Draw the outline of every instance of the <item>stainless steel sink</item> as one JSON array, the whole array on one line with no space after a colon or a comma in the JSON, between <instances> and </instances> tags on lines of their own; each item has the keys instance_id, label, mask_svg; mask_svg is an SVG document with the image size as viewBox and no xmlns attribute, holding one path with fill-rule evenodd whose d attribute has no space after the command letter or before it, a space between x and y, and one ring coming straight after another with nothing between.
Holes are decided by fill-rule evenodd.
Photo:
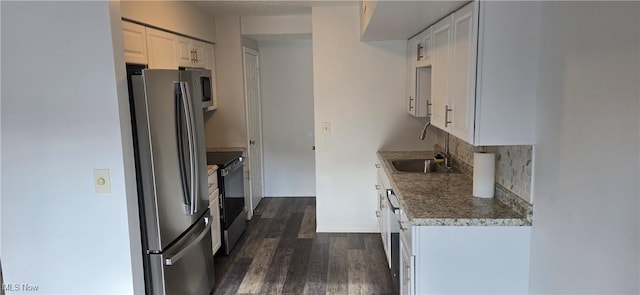
<instances>
[{"instance_id":1,"label":"stainless steel sink","mask_svg":"<svg viewBox=\"0 0 640 295\"><path fill-rule=\"evenodd\" d=\"M405 173L423 173L427 174L436 173L459 173L459 171L445 166L441 164L436 163L434 159L404 159L400 160L387 160L394 171L394 172Z\"/></svg>"}]
</instances>

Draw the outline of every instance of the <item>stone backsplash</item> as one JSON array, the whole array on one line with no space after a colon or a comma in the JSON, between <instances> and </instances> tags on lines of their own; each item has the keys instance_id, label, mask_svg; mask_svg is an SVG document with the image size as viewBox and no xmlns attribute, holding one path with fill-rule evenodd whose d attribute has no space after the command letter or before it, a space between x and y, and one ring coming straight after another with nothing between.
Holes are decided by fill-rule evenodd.
<instances>
[{"instance_id":1,"label":"stone backsplash","mask_svg":"<svg viewBox=\"0 0 640 295\"><path fill-rule=\"evenodd\" d=\"M496 154L496 183L505 188L525 201L531 203L532 148L530 145L522 146L491 146L475 147L453 136L449 136L450 144L450 152L454 159L454 166L456 161L461 161L458 166L466 174L470 174L472 170L474 152L488 152ZM432 126L428 130L427 136L433 136L436 145L435 150L444 151L446 133ZM497 187L496 192L500 191Z\"/></svg>"}]
</instances>

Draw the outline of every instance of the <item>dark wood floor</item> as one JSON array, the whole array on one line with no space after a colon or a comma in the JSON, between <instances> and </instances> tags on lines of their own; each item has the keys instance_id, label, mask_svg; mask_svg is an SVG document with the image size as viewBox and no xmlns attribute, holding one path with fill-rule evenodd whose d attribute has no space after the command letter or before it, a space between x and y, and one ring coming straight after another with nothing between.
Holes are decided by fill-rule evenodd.
<instances>
[{"instance_id":1,"label":"dark wood floor","mask_svg":"<svg viewBox=\"0 0 640 295\"><path fill-rule=\"evenodd\" d=\"M247 231L229 256L215 256L216 285L214 294L383 294L393 294L390 275L379 234L343 234L315 233L316 219L315 198L265 198L260 203L252 220L248 223Z\"/></svg>"}]
</instances>

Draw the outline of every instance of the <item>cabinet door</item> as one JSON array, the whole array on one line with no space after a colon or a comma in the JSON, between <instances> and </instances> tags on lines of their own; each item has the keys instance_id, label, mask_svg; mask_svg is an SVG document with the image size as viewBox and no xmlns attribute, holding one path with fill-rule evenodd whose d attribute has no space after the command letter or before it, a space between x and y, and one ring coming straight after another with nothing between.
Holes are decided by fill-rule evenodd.
<instances>
[{"instance_id":1,"label":"cabinet door","mask_svg":"<svg viewBox=\"0 0 640 295\"><path fill-rule=\"evenodd\" d=\"M122 21L123 41L125 61L128 63L143 64L148 64L147 55L146 32L146 27L126 21Z\"/></svg>"},{"instance_id":2,"label":"cabinet door","mask_svg":"<svg viewBox=\"0 0 640 295\"><path fill-rule=\"evenodd\" d=\"M217 109L218 105L217 92L217 78L215 66L215 52L214 45L210 44L205 45L205 49L207 60L207 65L204 67L211 70L212 77L211 82L212 92L212 99L213 101L212 106L209 107L208 110L213 110Z\"/></svg>"},{"instance_id":3,"label":"cabinet door","mask_svg":"<svg viewBox=\"0 0 640 295\"><path fill-rule=\"evenodd\" d=\"M210 44L205 44L204 48L205 58L205 64L204 68L209 69L213 72L215 71L215 56L214 45Z\"/></svg>"},{"instance_id":4,"label":"cabinet door","mask_svg":"<svg viewBox=\"0 0 640 295\"><path fill-rule=\"evenodd\" d=\"M211 230L212 234L212 246L213 254L215 254L221 245L221 222L220 217L219 194L219 190L216 188L214 192L210 194L210 204L209 206L211 214L212 222Z\"/></svg>"},{"instance_id":5,"label":"cabinet door","mask_svg":"<svg viewBox=\"0 0 640 295\"><path fill-rule=\"evenodd\" d=\"M416 227L412 226L403 210L400 210L400 216L399 220L400 230L399 234L400 236L400 270L399 268L400 276L400 294L419 294L416 288L417 278L418 280L415 252L419 251L414 246L413 240L414 232Z\"/></svg>"},{"instance_id":6,"label":"cabinet door","mask_svg":"<svg viewBox=\"0 0 640 295\"><path fill-rule=\"evenodd\" d=\"M477 16L474 12L474 7L475 3L472 2L454 13L453 26L453 36L452 49L453 59L451 88L452 92L450 98L449 105L452 110L449 114L451 125L451 134L469 143L473 143L475 111L475 88L476 64Z\"/></svg>"},{"instance_id":7,"label":"cabinet door","mask_svg":"<svg viewBox=\"0 0 640 295\"><path fill-rule=\"evenodd\" d=\"M390 267L390 239L389 222L390 218L389 213L388 202L385 194L381 192L381 196L380 194L382 204L381 211L381 233L383 246L385 253L386 258L387 256L387 263Z\"/></svg>"},{"instance_id":8,"label":"cabinet door","mask_svg":"<svg viewBox=\"0 0 640 295\"><path fill-rule=\"evenodd\" d=\"M425 30L415 37L417 40L417 44L415 49L415 53L416 59L415 59L417 67L426 67L431 65L432 35L433 28L429 26L429 28Z\"/></svg>"},{"instance_id":9,"label":"cabinet door","mask_svg":"<svg viewBox=\"0 0 640 295\"><path fill-rule=\"evenodd\" d=\"M432 55L431 99L432 103L431 118L431 123L442 130L449 131L448 124L445 124L446 110L448 107L450 80L451 51L452 27L452 16L450 15L436 23L432 28L432 36L433 40Z\"/></svg>"},{"instance_id":10,"label":"cabinet door","mask_svg":"<svg viewBox=\"0 0 640 295\"><path fill-rule=\"evenodd\" d=\"M147 28L146 32L147 34L147 45L149 68L152 69L177 69L176 58L176 36L172 34L150 28Z\"/></svg>"},{"instance_id":11,"label":"cabinet door","mask_svg":"<svg viewBox=\"0 0 640 295\"><path fill-rule=\"evenodd\" d=\"M382 182L379 176L378 179L376 186L375 184L376 189L377 197L376 195L377 203L377 207L376 216L378 220L379 228L381 234L381 238L383 242L383 246L384 244L384 234L383 217L382 213L384 209L384 196L383 191L384 191Z\"/></svg>"},{"instance_id":12,"label":"cabinet door","mask_svg":"<svg viewBox=\"0 0 640 295\"><path fill-rule=\"evenodd\" d=\"M417 293L414 286L415 280L415 270L414 257L411 252L407 250L406 246L401 239L400 242L400 281L399 283L400 287L400 295L413 295Z\"/></svg>"},{"instance_id":13,"label":"cabinet door","mask_svg":"<svg viewBox=\"0 0 640 295\"><path fill-rule=\"evenodd\" d=\"M417 113L416 104L416 66L417 38L413 38L408 41L407 62L407 112L415 117Z\"/></svg>"},{"instance_id":14,"label":"cabinet door","mask_svg":"<svg viewBox=\"0 0 640 295\"><path fill-rule=\"evenodd\" d=\"M176 36L176 62L178 66L185 67L194 67L194 58L195 54L192 48L190 39L178 36Z\"/></svg>"},{"instance_id":15,"label":"cabinet door","mask_svg":"<svg viewBox=\"0 0 640 295\"><path fill-rule=\"evenodd\" d=\"M421 39L421 43L422 49L419 53L421 55L420 60L420 64L419 66L423 67L427 66L431 66L432 62L431 59L432 45L432 31L433 29L434 28L430 27L426 30L420 35Z\"/></svg>"},{"instance_id":16,"label":"cabinet door","mask_svg":"<svg viewBox=\"0 0 640 295\"><path fill-rule=\"evenodd\" d=\"M208 55L206 49L206 43L198 41L192 41L191 45L194 56L193 59L193 66L196 67L203 68L207 68L208 64Z\"/></svg>"}]
</instances>

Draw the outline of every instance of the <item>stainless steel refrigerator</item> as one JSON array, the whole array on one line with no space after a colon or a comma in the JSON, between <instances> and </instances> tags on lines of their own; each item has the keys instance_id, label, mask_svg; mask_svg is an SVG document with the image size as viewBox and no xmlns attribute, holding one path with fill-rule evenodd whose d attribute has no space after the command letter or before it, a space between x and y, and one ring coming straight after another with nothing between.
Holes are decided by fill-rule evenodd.
<instances>
[{"instance_id":1,"label":"stainless steel refrigerator","mask_svg":"<svg viewBox=\"0 0 640 295\"><path fill-rule=\"evenodd\" d=\"M211 215L208 208L208 195L202 100L197 90L200 86L197 71L161 70L141 70L139 74L131 74L131 101L141 226L145 273L146 294L198 294L209 294L214 287L213 257L211 241Z\"/></svg>"}]
</instances>

